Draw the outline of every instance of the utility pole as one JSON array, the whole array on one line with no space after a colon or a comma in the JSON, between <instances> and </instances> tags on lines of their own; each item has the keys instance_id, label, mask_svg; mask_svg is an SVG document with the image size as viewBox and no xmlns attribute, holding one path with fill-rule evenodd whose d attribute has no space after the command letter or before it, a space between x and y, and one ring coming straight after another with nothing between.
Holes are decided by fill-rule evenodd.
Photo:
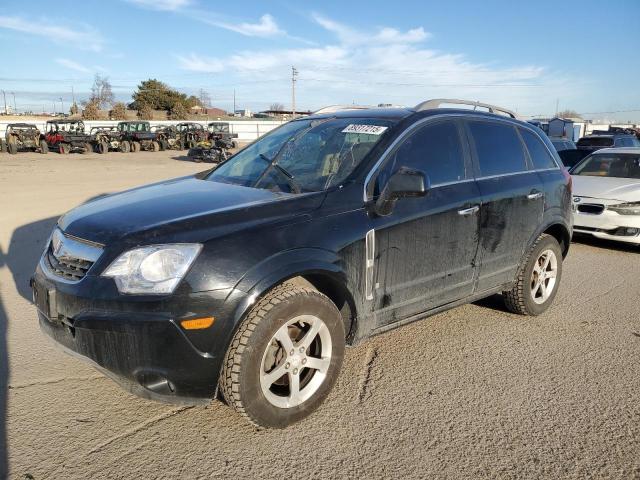
<instances>
[{"instance_id":1,"label":"utility pole","mask_svg":"<svg viewBox=\"0 0 640 480\"><path fill-rule=\"evenodd\" d=\"M234 87L233 92L233 112L232 112L234 117L235 117L236 109L236 92Z\"/></svg>"},{"instance_id":2,"label":"utility pole","mask_svg":"<svg viewBox=\"0 0 640 480\"><path fill-rule=\"evenodd\" d=\"M64 108L63 98L61 97L59 97L59 99L61 103L61 112L64 116L65 111Z\"/></svg>"},{"instance_id":3,"label":"utility pole","mask_svg":"<svg viewBox=\"0 0 640 480\"><path fill-rule=\"evenodd\" d=\"M75 106L76 104L75 96L74 92L74 88L75 87L71 86L72 98L73 104L71 105Z\"/></svg>"},{"instance_id":4,"label":"utility pole","mask_svg":"<svg viewBox=\"0 0 640 480\"><path fill-rule=\"evenodd\" d=\"M4 101L4 114L6 115L8 113L7 110L6 98L6 94L4 90L2 90Z\"/></svg>"},{"instance_id":5,"label":"utility pole","mask_svg":"<svg viewBox=\"0 0 640 480\"><path fill-rule=\"evenodd\" d=\"M14 114L17 114L17 108L15 96L15 92L11 92L13 96L14 104Z\"/></svg>"},{"instance_id":6,"label":"utility pole","mask_svg":"<svg viewBox=\"0 0 640 480\"><path fill-rule=\"evenodd\" d=\"M292 118L295 118L296 114L295 90L295 84L297 80L298 73L297 69L293 66L292 67L292 76L291 80L292 84Z\"/></svg>"},{"instance_id":7,"label":"utility pole","mask_svg":"<svg viewBox=\"0 0 640 480\"><path fill-rule=\"evenodd\" d=\"M559 110L559 97L556 101L556 105L555 116L557 117Z\"/></svg>"}]
</instances>

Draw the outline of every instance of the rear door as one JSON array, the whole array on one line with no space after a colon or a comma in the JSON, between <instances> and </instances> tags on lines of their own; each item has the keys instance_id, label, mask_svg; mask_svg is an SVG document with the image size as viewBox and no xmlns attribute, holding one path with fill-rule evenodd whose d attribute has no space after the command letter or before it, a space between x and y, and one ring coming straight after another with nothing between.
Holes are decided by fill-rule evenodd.
<instances>
[{"instance_id":1,"label":"rear door","mask_svg":"<svg viewBox=\"0 0 640 480\"><path fill-rule=\"evenodd\" d=\"M523 142L514 124L506 121L479 118L466 120L466 125L476 170L477 182L482 198L482 205L480 219L480 240L478 257L479 265L477 291L482 292L504 284L513 281L524 251L542 220L544 205L544 189L542 181L531 165L525 153Z\"/></svg>"},{"instance_id":2,"label":"rear door","mask_svg":"<svg viewBox=\"0 0 640 480\"><path fill-rule=\"evenodd\" d=\"M462 123L452 120L443 120L427 123L405 138L391 154L377 176L378 190L383 187L387 179L402 166L425 172L431 185L426 197L399 199L390 216L373 218L377 254L376 305L376 326L382 326L469 295L473 289L478 238L480 194L474 181L469 157L462 141Z\"/></svg>"}]
</instances>

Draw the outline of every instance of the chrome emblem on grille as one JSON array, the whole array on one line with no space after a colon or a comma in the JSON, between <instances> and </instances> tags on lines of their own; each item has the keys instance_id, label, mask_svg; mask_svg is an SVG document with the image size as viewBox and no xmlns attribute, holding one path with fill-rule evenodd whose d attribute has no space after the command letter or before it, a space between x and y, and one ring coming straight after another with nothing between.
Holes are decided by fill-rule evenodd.
<instances>
[{"instance_id":1,"label":"chrome emblem on grille","mask_svg":"<svg viewBox=\"0 0 640 480\"><path fill-rule=\"evenodd\" d=\"M580 201L582 200L581 197L574 197L573 201L576 203L582 202Z\"/></svg>"}]
</instances>

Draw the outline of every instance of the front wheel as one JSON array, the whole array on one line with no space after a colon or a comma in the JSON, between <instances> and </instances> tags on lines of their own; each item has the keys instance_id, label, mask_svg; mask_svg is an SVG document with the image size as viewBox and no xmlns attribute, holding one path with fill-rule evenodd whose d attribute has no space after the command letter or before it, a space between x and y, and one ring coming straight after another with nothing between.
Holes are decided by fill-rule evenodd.
<instances>
[{"instance_id":1,"label":"front wheel","mask_svg":"<svg viewBox=\"0 0 640 480\"><path fill-rule=\"evenodd\" d=\"M335 383L342 363L345 345L344 325L339 311L329 298L312 288L285 282L271 291L255 305L240 326L233 339L226 355L220 382L220 386L227 403L256 426L270 428L283 428L311 414L323 401Z\"/></svg>"},{"instance_id":2,"label":"front wheel","mask_svg":"<svg viewBox=\"0 0 640 480\"><path fill-rule=\"evenodd\" d=\"M131 148L131 146L129 142L127 141L122 141L120 145L120 151L123 153L129 153Z\"/></svg>"},{"instance_id":3,"label":"front wheel","mask_svg":"<svg viewBox=\"0 0 640 480\"><path fill-rule=\"evenodd\" d=\"M524 315L539 315L550 307L557 293L562 273L562 254L560 246L553 236L542 234L531 248L519 271L515 286L509 292L503 292L506 307L512 312Z\"/></svg>"},{"instance_id":4,"label":"front wheel","mask_svg":"<svg viewBox=\"0 0 640 480\"><path fill-rule=\"evenodd\" d=\"M43 154L47 154L49 151L48 145L46 141L44 139L40 141L40 153Z\"/></svg>"}]
</instances>

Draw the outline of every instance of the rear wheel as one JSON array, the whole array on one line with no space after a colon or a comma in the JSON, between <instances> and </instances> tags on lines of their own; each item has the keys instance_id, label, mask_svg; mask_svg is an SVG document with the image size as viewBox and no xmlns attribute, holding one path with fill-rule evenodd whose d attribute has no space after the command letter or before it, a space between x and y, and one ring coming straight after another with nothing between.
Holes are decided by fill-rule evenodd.
<instances>
[{"instance_id":1,"label":"rear wheel","mask_svg":"<svg viewBox=\"0 0 640 480\"><path fill-rule=\"evenodd\" d=\"M122 141L120 145L120 151L123 153L129 153L131 148L131 146L129 142L127 141Z\"/></svg>"},{"instance_id":2,"label":"rear wheel","mask_svg":"<svg viewBox=\"0 0 640 480\"><path fill-rule=\"evenodd\" d=\"M97 147L98 153L103 154L109 153L108 152L108 144L105 142L99 142L97 145Z\"/></svg>"},{"instance_id":3,"label":"rear wheel","mask_svg":"<svg viewBox=\"0 0 640 480\"><path fill-rule=\"evenodd\" d=\"M13 155L18 153L18 147L16 142L14 141L10 141L7 145L8 149L8 153Z\"/></svg>"},{"instance_id":4,"label":"rear wheel","mask_svg":"<svg viewBox=\"0 0 640 480\"><path fill-rule=\"evenodd\" d=\"M341 315L329 298L312 288L285 282L271 291L256 304L241 324L233 339L226 355L220 382L221 389L228 404L255 425L270 428L283 428L311 414L323 401L335 383L341 366L344 353L344 328Z\"/></svg>"},{"instance_id":5,"label":"rear wheel","mask_svg":"<svg viewBox=\"0 0 640 480\"><path fill-rule=\"evenodd\" d=\"M160 151L161 148L159 143L157 141L153 141L151 145L152 145L152 150L153 152L157 152Z\"/></svg>"},{"instance_id":6,"label":"rear wheel","mask_svg":"<svg viewBox=\"0 0 640 480\"><path fill-rule=\"evenodd\" d=\"M520 269L515 286L509 292L503 292L505 304L509 310L515 313L526 315L539 315L548 309L556 296L562 273L562 251L556 239L552 236L543 233L534 244Z\"/></svg>"},{"instance_id":7,"label":"rear wheel","mask_svg":"<svg viewBox=\"0 0 640 480\"><path fill-rule=\"evenodd\" d=\"M93 152L93 148L91 144L92 143L87 142L85 144L84 142L83 152L84 154L88 154Z\"/></svg>"},{"instance_id":8,"label":"rear wheel","mask_svg":"<svg viewBox=\"0 0 640 480\"><path fill-rule=\"evenodd\" d=\"M48 145L46 141L43 139L41 140L40 141L40 153L43 154L47 154L49 151Z\"/></svg>"},{"instance_id":9,"label":"rear wheel","mask_svg":"<svg viewBox=\"0 0 640 480\"><path fill-rule=\"evenodd\" d=\"M139 152L141 150L141 146L140 142L135 141L133 142L132 143L132 152L135 153Z\"/></svg>"}]
</instances>

